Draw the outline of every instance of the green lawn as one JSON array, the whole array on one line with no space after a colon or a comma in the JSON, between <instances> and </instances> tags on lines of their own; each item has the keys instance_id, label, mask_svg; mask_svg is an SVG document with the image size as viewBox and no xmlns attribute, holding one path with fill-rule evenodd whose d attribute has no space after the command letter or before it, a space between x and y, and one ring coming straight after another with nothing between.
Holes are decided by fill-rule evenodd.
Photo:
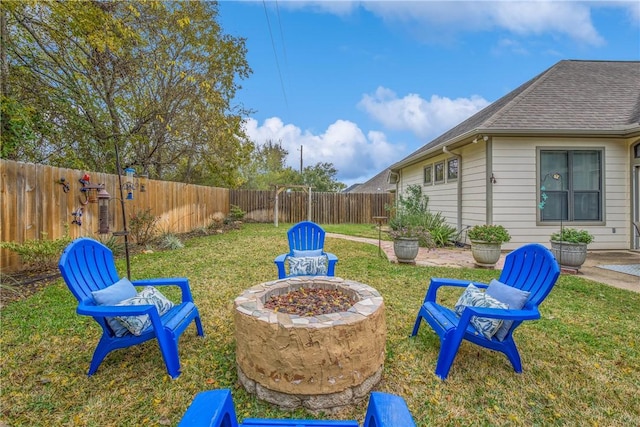
<instances>
[{"instance_id":1,"label":"green lawn","mask_svg":"<svg viewBox=\"0 0 640 427\"><path fill-rule=\"evenodd\" d=\"M440 344L437 337L424 322L417 337L408 338L431 276L450 277L487 281L500 273L492 270L435 268L393 264L378 256L377 246L328 237L325 249L339 256L338 276L370 284L383 295L386 307L387 349L383 380L375 389L404 396L418 425L559 425L623 426L640 425L640 295L571 276L563 276L541 307L542 319L522 324L515 334L523 361L523 374L515 374L505 356L464 342L445 383L433 374ZM246 288L277 277L273 257L287 251L286 224L246 224L239 230L188 240L184 249L136 255L131 259L132 278L183 276L189 277L194 298L200 310L206 337L198 338L192 325L180 340L182 375L176 380L169 379L155 342L110 353L93 377L86 377L90 359L101 331L92 319L75 315L76 301L61 280L24 300L9 304L1 313L0 350L1 421L12 426L91 426L176 425L197 392L214 388L232 388L239 417L314 418L301 410L286 413L247 394L238 384L234 356L233 300ZM354 418L362 422L367 401L357 407L325 418ZM367 237L377 237L377 230L368 226L356 226L353 233ZM349 232L349 226L326 226L328 232ZM444 293L447 303L454 304L460 292ZM125 272L124 260L118 260L119 271ZM165 292L174 299L178 292Z\"/></svg>"}]
</instances>

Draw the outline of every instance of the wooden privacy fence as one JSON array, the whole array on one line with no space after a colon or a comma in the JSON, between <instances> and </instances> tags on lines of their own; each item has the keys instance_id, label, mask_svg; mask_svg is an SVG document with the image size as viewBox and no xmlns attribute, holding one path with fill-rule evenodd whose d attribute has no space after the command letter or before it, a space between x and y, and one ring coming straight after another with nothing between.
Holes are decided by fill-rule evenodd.
<instances>
[{"instance_id":1,"label":"wooden privacy fence","mask_svg":"<svg viewBox=\"0 0 640 427\"><path fill-rule=\"evenodd\" d=\"M90 174L90 184L105 184L105 188L112 198L109 203L109 224L111 232L123 229L118 176L109 174L53 167L45 165L0 160L1 196L1 219L0 240L19 242L44 238L53 240L63 237L67 228L71 238L83 236L98 238L98 203L86 203L86 192L80 191L83 186L80 180L86 172ZM125 200L125 213L128 222L131 216L148 209L152 215L159 217L157 224L158 230L176 233L183 233L208 224L215 218L223 219L229 212L229 189L153 180L148 180L145 192L141 192L139 187L133 190L133 200ZM19 257L9 250L0 249L1 271L13 270L20 267ZM74 216L73 212L83 214Z\"/></svg>"},{"instance_id":2,"label":"wooden privacy fence","mask_svg":"<svg viewBox=\"0 0 640 427\"><path fill-rule=\"evenodd\" d=\"M0 194L1 198L0 241L19 242L41 239L53 240L64 236L67 229L71 239L83 236L98 238L98 203L87 203L87 192L80 191L83 186L80 180L86 172L90 174L90 184L104 184L106 190L111 196L108 206L110 232L123 230L118 175L54 167L45 165L0 160ZM233 190L166 181L148 180L145 192L141 192L139 186L133 190L133 200L125 200L125 213L128 223L131 217L150 208L150 214L159 218L157 226L161 232L182 233L210 225L214 219L222 219L229 215L231 205L235 205L246 212L246 219L261 222L274 222L275 191ZM389 193L362 194L358 193L312 193L310 217L308 192L300 191L282 191L278 198L278 221L284 223L295 223L308 219L321 224L358 223L374 223L373 216L386 216L385 207L394 203L394 195ZM5 272L20 268L21 264L18 255L6 249L0 249L0 271Z\"/></svg>"},{"instance_id":3,"label":"wooden privacy fence","mask_svg":"<svg viewBox=\"0 0 640 427\"><path fill-rule=\"evenodd\" d=\"M278 222L293 223L309 219L319 224L362 223L374 223L373 216L387 216L385 207L394 203L395 199L393 193L343 193L311 192L311 213L309 217L309 194L304 191L285 192L278 194ZM275 206L275 191L261 190L230 190L230 203L237 206L246 212L247 219L259 222L274 222Z\"/></svg>"}]
</instances>

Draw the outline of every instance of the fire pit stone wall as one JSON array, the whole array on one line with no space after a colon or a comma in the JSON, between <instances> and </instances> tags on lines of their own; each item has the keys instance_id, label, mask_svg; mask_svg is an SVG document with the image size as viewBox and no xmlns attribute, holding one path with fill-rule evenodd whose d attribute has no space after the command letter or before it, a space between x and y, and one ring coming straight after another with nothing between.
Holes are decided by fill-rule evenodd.
<instances>
[{"instance_id":1,"label":"fire pit stone wall","mask_svg":"<svg viewBox=\"0 0 640 427\"><path fill-rule=\"evenodd\" d=\"M332 411L363 400L381 379L385 354L386 330L383 299L375 289L365 284L336 277L312 276L289 278L260 284L248 289L236 299L234 315L236 339L236 357L239 380L248 391L255 394L261 399L288 409L304 407L312 411ZM272 295L283 295L301 288L337 289L352 297L354 304L348 311L305 317L286 314L265 308L264 304Z\"/></svg>"}]
</instances>

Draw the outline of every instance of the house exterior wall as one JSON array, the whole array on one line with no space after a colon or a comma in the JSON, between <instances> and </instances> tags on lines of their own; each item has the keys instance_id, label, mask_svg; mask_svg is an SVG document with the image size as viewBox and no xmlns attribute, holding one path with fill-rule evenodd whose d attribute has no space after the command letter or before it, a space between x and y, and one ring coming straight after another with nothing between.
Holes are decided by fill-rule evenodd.
<instances>
[{"instance_id":1,"label":"house exterior wall","mask_svg":"<svg viewBox=\"0 0 640 427\"><path fill-rule=\"evenodd\" d=\"M410 166L402 170L400 184L398 187L399 194L406 195L407 188L412 185L419 185L422 189L423 194L429 196L429 210L433 212L439 212L447 219L447 223L456 228L457 220L457 208L458 204L457 195L457 181L453 181L447 182L445 172L445 181L441 183L424 184L424 166L433 165L440 162L444 162L446 173L446 161L454 156L443 153L422 162Z\"/></svg>"},{"instance_id":2,"label":"house exterior wall","mask_svg":"<svg viewBox=\"0 0 640 427\"><path fill-rule=\"evenodd\" d=\"M461 225L463 230L473 226L486 223L487 211L488 189L487 184L488 180L486 164L487 143L483 142L479 142L476 144L470 144L459 150L452 150L462 156L462 181L463 185L462 190L462 218Z\"/></svg>"},{"instance_id":3,"label":"house exterior wall","mask_svg":"<svg viewBox=\"0 0 640 427\"><path fill-rule=\"evenodd\" d=\"M469 145L457 150L452 150L451 154L445 153L439 154L421 162L407 167L402 170L401 177L398 187L398 192L403 195L410 185L420 185L424 194L429 197L429 209L433 212L440 212L446 219L448 224L454 227L464 229L473 225L485 223L487 201L486 184L487 180L485 162L486 156L484 143ZM459 178L462 182L462 204L460 212L458 208L458 180L448 181L445 173L445 181L441 183L433 181L429 184L424 184L424 166L433 166L440 162L444 162L446 172L447 161L454 158L454 154L461 156L459 163ZM460 213L461 220L457 220Z\"/></svg>"},{"instance_id":4,"label":"house exterior wall","mask_svg":"<svg viewBox=\"0 0 640 427\"><path fill-rule=\"evenodd\" d=\"M520 137L494 136L486 143L482 141L451 151L461 156L459 177L462 181L461 217L458 222L457 182L423 185L423 169L427 165L450 159L452 154L442 153L402 170L398 191L402 193L410 184L419 184L429 197L429 209L434 212L441 212L451 226L464 228L488 222L505 226L512 236L511 241L503 245L503 249L512 250L526 243L537 242L549 247L550 234L559 230L559 223L546 224L538 222L539 198L537 154L540 148L603 148L604 179L603 198L603 222L597 224L565 222L563 226L585 229L595 236L594 242L589 245L589 250L628 249L632 231L630 224L631 203L630 156L631 140L580 137L572 138L546 137ZM492 173L495 178L495 184L488 181Z\"/></svg>"},{"instance_id":5,"label":"house exterior wall","mask_svg":"<svg viewBox=\"0 0 640 427\"><path fill-rule=\"evenodd\" d=\"M594 242L589 245L589 250L610 249L625 249L629 248L630 232L629 222L630 202L630 190L628 170L629 160L629 145L627 141L608 139L584 138L537 138L493 137L493 171L498 182L493 185L493 223L501 224L507 228L512 236L512 240L503 247L509 250L528 242L536 242L549 246L549 236L559 230L559 224L537 223L538 217L537 150L541 148L564 148L568 149L591 148L603 148L604 182L603 223L597 224L564 222L563 226L585 229L595 236Z\"/></svg>"}]
</instances>

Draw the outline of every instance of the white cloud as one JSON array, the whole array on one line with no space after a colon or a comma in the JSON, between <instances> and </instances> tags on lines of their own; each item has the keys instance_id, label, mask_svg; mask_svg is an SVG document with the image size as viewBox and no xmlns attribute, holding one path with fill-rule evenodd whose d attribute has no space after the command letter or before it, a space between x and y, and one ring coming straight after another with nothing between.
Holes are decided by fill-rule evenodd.
<instances>
[{"instance_id":1,"label":"white cloud","mask_svg":"<svg viewBox=\"0 0 640 427\"><path fill-rule=\"evenodd\" d=\"M449 98L436 95L432 95L429 101L416 94L409 94L402 98L398 98L395 92L380 86L373 95L365 94L359 104L361 108L387 128L393 130L408 130L423 139L435 136L449 129L489 105L488 101L479 96L473 96L469 98L458 98L453 100Z\"/></svg>"},{"instance_id":2,"label":"white cloud","mask_svg":"<svg viewBox=\"0 0 640 427\"><path fill-rule=\"evenodd\" d=\"M261 126L256 119L246 119L245 129L251 140L260 145L270 140L281 144L288 152L287 165L298 170L300 165L300 147L302 146L303 167L323 162L331 163L338 171L337 179L348 185L357 182L361 182L376 174L406 154L402 145L391 144L387 141L384 133L372 131L365 135L355 123L344 120L337 120L322 133L317 135L307 131L303 131L297 126L290 124L284 124L280 118L274 117L265 120Z\"/></svg>"},{"instance_id":3,"label":"white cloud","mask_svg":"<svg viewBox=\"0 0 640 427\"><path fill-rule=\"evenodd\" d=\"M516 34L525 35L535 34L540 35L548 32L556 34L565 34L577 41L596 46L603 45L604 41L592 24L589 6L576 2L567 2L529 1L527 2L507 2L491 3L492 7L488 8L490 18L496 26L506 29Z\"/></svg>"},{"instance_id":4,"label":"white cloud","mask_svg":"<svg viewBox=\"0 0 640 427\"><path fill-rule=\"evenodd\" d=\"M478 32L499 29L504 29L515 35L564 35L578 42L596 46L603 45L604 41L594 26L591 19L591 7L597 7L593 2L563 1L413 1L403 2L381 1L366 1L360 3L362 7L390 24L400 24L415 36L430 41L450 39L453 34L461 32ZM639 8L631 2L612 3L612 6L628 8L631 16L640 14Z\"/></svg>"},{"instance_id":5,"label":"white cloud","mask_svg":"<svg viewBox=\"0 0 640 427\"><path fill-rule=\"evenodd\" d=\"M348 15L359 7L359 2L342 0L337 1L317 0L313 1L291 0L281 0L275 4L276 7L280 6L291 10L300 9L309 9L315 12L328 13L340 16L344 16ZM274 6L269 1L268 6Z\"/></svg>"},{"instance_id":6,"label":"white cloud","mask_svg":"<svg viewBox=\"0 0 640 427\"><path fill-rule=\"evenodd\" d=\"M631 23L635 24L636 26L640 26L640 2L634 1L627 3L628 13L629 18Z\"/></svg>"}]
</instances>

